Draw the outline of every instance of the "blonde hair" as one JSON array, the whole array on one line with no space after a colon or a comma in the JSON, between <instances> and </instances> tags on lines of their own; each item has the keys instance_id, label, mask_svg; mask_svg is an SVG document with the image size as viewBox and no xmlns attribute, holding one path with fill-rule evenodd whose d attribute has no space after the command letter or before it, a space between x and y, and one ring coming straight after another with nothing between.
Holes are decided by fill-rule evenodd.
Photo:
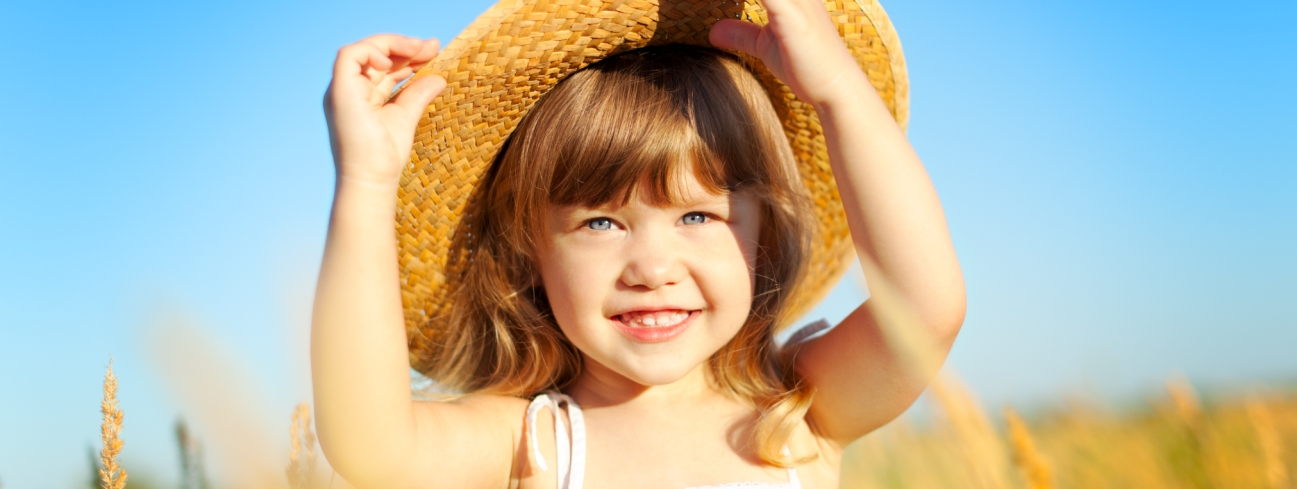
<instances>
[{"instance_id":1,"label":"blonde hair","mask_svg":"<svg viewBox=\"0 0 1297 489\"><path fill-rule=\"evenodd\" d=\"M708 359L708 367L718 388L754 406L760 414L754 433L758 455L764 462L783 467L795 462L780 451L809 406L811 393L794 370L791 352L780 352L771 339L784 306L804 267L813 227L806 224L807 197L780 121L760 83L736 58L716 50L682 45L670 45L631 51L607 58L573 74L547 93L521 121L494 161L463 228L476 231L449 314L431 319L445 335L434 343L425 372L443 388L465 393L478 392L529 397L548 388L563 388L575 380L583 366L580 352L567 341L553 318L533 260L545 210L561 205L596 206L620 199L625 204L635 191L653 205L680 202L679 180L691 171L706 190L719 195L752 187L763 208L753 303L748 318L734 338Z\"/></svg>"}]
</instances>

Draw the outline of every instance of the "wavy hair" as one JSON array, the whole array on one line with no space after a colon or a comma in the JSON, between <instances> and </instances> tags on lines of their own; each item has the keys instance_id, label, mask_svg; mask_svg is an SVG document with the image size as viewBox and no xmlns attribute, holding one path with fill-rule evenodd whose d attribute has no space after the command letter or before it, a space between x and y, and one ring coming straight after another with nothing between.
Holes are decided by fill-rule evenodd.
<instances>
[{"instance_id":1,"label":"wavy hair","mask_svg":"<svg viewBox=\"0 0 1297 489\"><path fill-rule=\"evenodd\" d=\"M751 188L763 206L752 308L745 323L731 340L707 360L715 387L753 405L760 414L753 434L761 461L783 467L797 463L781 451L809 406L812 394L793 368L793 358L776 347L772 338L784 305L803 271L813 228L804 223L809 201L781 123L760 83L737 58L713 49L676 44L636 50L609 57L569 76L539 100L508 139L487 173L476 213L466 216L468 228L480 231L447 317L441 317L446 335L434 345L426 373L443 388L464 393L479 392L529 397L544 390L569 386L582 370L582 357L556 324L533 261L546 211L558 205L598 206L618 199L626 203L636 191L653 205L680 202L679 179L690 171L707 190L718 195Z\"/></svg>"}]
</instances>

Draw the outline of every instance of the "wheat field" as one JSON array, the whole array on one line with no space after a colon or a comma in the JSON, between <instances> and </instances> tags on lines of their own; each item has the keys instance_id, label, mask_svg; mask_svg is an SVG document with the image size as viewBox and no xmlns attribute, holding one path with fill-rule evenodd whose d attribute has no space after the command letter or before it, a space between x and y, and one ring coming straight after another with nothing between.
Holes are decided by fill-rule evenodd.
<instances>
[{"instance_id":1,"label":"wheat field","mask_svg":"<svg viewBox=\"0 0 1297 489\"><path fill-rule=\"evenodd\" d=\"M1151 394L1144 404L1115 411L1100 405L1075 401L1025 419L1010 409L994 419L986 414L960 386L945 378L933 387L937 401L936 418L926 425L917 425L904 418L855 443L843 465L843 488L1019 488L1276 489L1297 487L1292 475L1297 464L1297 397L1293 393L1232 396L1203 403L1187 384L1178 380L1169 381L1167 391Z\"/></svg>"},{"instance_id":2,"label":"wheat field","mask_svg":"<svg viewBox=\"0 0 1297 489\"><path fill-rule=\"evenodd\" d=\"M909 414L853 444L844 455L841 487L865 489L1059 489L1100 488L1188 489L1297 489L1297 393L1291 391L1225 396L1206 402L1183 379L1171 379L1163 392L1150 393L1144 403L1115 410L1093 402L1075 400L1026 416L1008 408L992 417L959 382L949 375L940 375L928 391L932 415L921 421ZM89 486L102 489L213 488L203 469L201 444L181 423L176 426L183 475L179 484L162 484L145 479L127 478L127 470L118 466L117 457L125 445L120 436L124 416L116 401L117 381L109 365L104 384L102 447L92 461L97 477ZM283 477L265 488L314 489L351 487L320 464L309 404L302 403L285 419L288 450L282 461Z\"/></svg>"}]
</instances>

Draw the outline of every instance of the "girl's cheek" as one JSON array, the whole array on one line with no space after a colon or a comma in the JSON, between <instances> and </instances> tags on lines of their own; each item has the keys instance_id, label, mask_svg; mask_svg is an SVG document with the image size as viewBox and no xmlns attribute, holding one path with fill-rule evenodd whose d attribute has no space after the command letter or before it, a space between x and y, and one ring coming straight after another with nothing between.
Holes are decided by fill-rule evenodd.
<instances>
[{"instance_id":1,"label":"girl's cheek","mask_svg":"<svg viewBox=\"0 0 1297 489\"><path fill-rule=\"evenodd\" d=\"M563 303L564 310L574 314L578 313L585 307L602 302L602 286L615 283L617 276L617 265L606 246L592 246L579 241L574 243L561 241L555 242L542 261L542 278L556 312L559 313L557 301Z\"/></svg>"},{"instance_id":2,"label":"girl's cheek","mask_svg":"<svg viewBox=\"0 0 1297 489\"><path fill-rule=\"evenodd\" d=\"M731 235L729 239L714 243L710 246L701 249L705 250L694 263L695 269L699 271L694 278L703 286L705 292L712 296L709 301L742 308L749 307L755 284L754 256L756 252L747 250Z\"/></svg>"}]
</instances>

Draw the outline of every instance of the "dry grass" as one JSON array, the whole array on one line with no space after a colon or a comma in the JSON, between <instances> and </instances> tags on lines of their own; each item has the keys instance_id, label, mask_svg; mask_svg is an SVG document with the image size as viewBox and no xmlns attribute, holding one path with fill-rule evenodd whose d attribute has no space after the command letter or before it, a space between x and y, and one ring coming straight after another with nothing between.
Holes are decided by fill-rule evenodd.
<instances>
[{"instance_id":1,"label":"dry grass","mask_svg":"<svg viewBox=\"0 0 1297 489\"><path fill-rule=\"evenodd\" d=\"M842 488L891 488L1074 489L1105 488L1188 489L1199 488L1260 489L1297 489L1292 467L1297 467L1297 450L1290 449L1297 441L1297 394L1239 397L1203 402L1184 379L1168 381L1167 391L1142 408L1108 411L1086 403L1070 402L1024 419L1011 409L1004 409L1003 420L991 419L971 394L948 374L935 379L930 392L934 416L922 425L905 416L853 445L844 457ZM317 453L310 406L304 402L294 409L289 430L290 442L284 479L255 487L303 489L348 487L342 479L316 477ZM121 450L122 411L117 404L117 381L110 364L105 378L102 410L104 417L100 475L103 489L125 489L126 473L116 462ZM199 444L181 424L177 435L187 460L196 460ZM182 487L206 487L206 481Z\"/></svg>"},{"instance_id":2,"label":"dry grass","mask_svg":"<svg viewBox=\"0 0 1297 489\"><path fill-rule=\"evenodd\" d=\"M990 489L1005 487L1008 473L1006 447L977 402L966 389L952 378L946 376L936 378L930 388L947 418L946 423L953 435L953 441L960 458L968 462L960 465L964 468L964 478L969 488Z\"/></svg>"},{"instance_id":3,"label":"dry grass","mask_svg":"<svg viewBox=\"0 0 1297 489\"><path fill-rule=\"evenodd\" d=\"M1038 450L1027 427L1013 408L1006 408L1004 412L1010 445L1012 449L1012 459L1030 489L1053 489L1052 473L1044 457Z\"/></svg>"},{"instance_id":4,"label":"dry grass","mask_svg":"<svg viewBox=\"0 0 1297 489\"><path fill-rule=\"evenodd\" d=\"M1285 463L1284 456L1283 442L1271 416L1269 407L1257 399L1252 397L1245 405L1246 413L1253 426L1261 454L1261 461L1265 478L1270 489L1282 489L1288 487L1290 481L1288 468Z\"/></svg>"},{"instance_id":5,"label":"dry grass","mask_svg":"<svg viewBox=\"0 0 1297 489\"><path fill-rule=\"evenodd\" d=\"M181 473L181 489L207 489L208 485L202 457L203 452L202 445L183 420L177 420L175 429L177 445L180 453Z\"/></svg>"},{"instance_id":6,"label":"dry grass","mask_svg":"<svg viewBox=\"0 0 1297 489\"><path fill-rule=\"evenodd\" d=\"M103 399L101 405L101 411L103 418L101 429L101 435L102 447L100 453L100 460L101 466L99 472L102 489L124 489L128 475L126 471L119 466L117 459L124 444L121 435L124 415L117 402L117 393L118 383L112 368L112 361L110 357L103 386Z\"/></svg>"},{"instance_id":7,"label":"dry grass","mask_svg":"<svg viewBox=\"0 0 1297 489\"><path fill-rule=\"evenodd\" d=\"M214 484L241 489L267 489L284 487L283 419L271 415L259 376L229 346L190 318L173 312L153 323L143 346L165 386L169 388L184 415L192 438L201 438L206 474Z\"/></svg>"},{"instance_id":8,"label":"dry grass","mask_svg":"<svg viewBox=\"0 0 1297 489\"><path fill-rule=\"evenodd\" d=\"M315 487L313 477L316 467L315 437L312 426L311 410L308 403L303 402L298 405L294 411L290 428L290 438L289 463L286 469L287 480L291 489L306 489Z\"/></svg>"},{"instance_id":9,"label":"dry grass","mask_svg":"<svg viewBox=\"0 0 1297 489\"><path fill-rule=\"evenodd\" d=\"M851 446L844 461L842 488L953 488L976 487L1017 488L1119 488L1180 489L1203 488L1240 489L1297 489L1291 468L1297 466L1297 455L1290 449L1297 440L1297 394L1225 398L1203 403L1186 381L1177 379L1169 383L1166 395L1154 396L1146 406L1113 412L1073 401L1023 420L1010 410L1003 420L988 420L968 404L972 399L948 385L954 382L946 379L945 393L936 396L934 421L920 426L905 417Z\"/></svg>"}]
</instances>

